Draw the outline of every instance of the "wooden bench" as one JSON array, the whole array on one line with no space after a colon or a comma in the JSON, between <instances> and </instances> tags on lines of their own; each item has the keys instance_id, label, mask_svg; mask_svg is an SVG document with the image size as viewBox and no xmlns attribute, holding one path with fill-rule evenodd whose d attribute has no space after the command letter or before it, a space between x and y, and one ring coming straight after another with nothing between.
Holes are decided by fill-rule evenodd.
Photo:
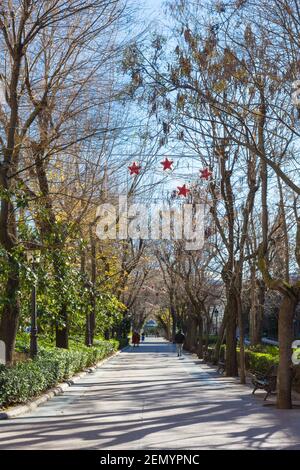
<instances>
[{"instance_id":1,"label":"wooden bench","mask_svg":"<svg viewBox=\"0 0 300 470\"><path fill-rule=\"evenodd\" d=\"M226 363L224 359L220 359L218 363L217 373L218 372L222 374L226 371L225 370Z\"/></svg>"},{"instance_id":2,"label":"wooden bench","mask_svg":"<svg viewBox=\"0 0 300 470\"><path fill-rule=\"evenodd\" d=\"M268 372L264 374L261 373L256 371L252 374L252 383L254 388L252 392L253 396L254 395L256 390L260 389L266 391L266 394L264 398L264 402L268 397L269 395L276 392L277 378L277 368L276 366L272 366Z\"/></svg>"}]
</instances>

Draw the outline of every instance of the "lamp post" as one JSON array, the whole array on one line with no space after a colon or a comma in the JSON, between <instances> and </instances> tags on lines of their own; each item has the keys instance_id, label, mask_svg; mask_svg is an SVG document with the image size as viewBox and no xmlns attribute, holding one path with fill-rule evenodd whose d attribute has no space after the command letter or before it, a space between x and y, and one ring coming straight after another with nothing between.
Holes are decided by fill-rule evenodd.
<instances>
[{"instance_id":1,"label":"lamp post","mask_svg":"<svg viewBox=\"0 0 300 470\"><path fill-rule=\"evenodd\" d=\"M85 338L85 342L86 346L91 347L93 342L92 339L92 329L91 318L91 314L87 309L86 316L86 325ZM92 303L93 301L94 296L93 287L94 289L93 283L89 280L87 276L86 275L85 281L85 285L86 289L90 290L92 298Z\"/></svg>"},{"instance_id":2,"label":"lamp post","mask_svg":"<svg viewBox=\"0 0 300 470\"><path fill-rule=\"evenodd\" d=\"M30 341L30 357L32 358L36 357L38 350L38 342L37 313L37 309L36 294L37 288L36 269L40 261L40 250L29 250L27 253L27 259L29 264L31 264L34 275L34 279L32 287L31 296L31 318Z\"/></svg>"},{"instance_id":3,"label":"lamp post","mask_svg":"<svg viewBox=\"0 0 300 470\"><path fill-rule=\"evenodd\" d=\"M215 326L216 330L215 334L218 335L218 316L219 312L218 309L215 309Z\"/></svg>"}]
</instances>

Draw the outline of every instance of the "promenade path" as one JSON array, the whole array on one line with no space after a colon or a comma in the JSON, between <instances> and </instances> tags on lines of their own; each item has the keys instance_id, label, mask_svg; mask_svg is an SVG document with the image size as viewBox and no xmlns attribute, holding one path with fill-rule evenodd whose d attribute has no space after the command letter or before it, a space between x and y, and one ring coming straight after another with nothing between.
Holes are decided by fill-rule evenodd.
<instances>
[{"instance_id":1,"label":"promenade path","mask_svg":"<svg viewBox=\"0 0 300 470\"><path fill-rule=\"evenodd\" d=\"M61 395L54 398L30 413L8 421L0 421L0 449L129 449L198 449L300 449L300 410L277 411L272 405L264 406L262 393L253 398L250 387L240 385L237 380L222 377L190 354L177 359L173 345L159 338L150 338L138 348L129 348L106 362L93 373L87 375Z\"/></svg>"}]
</instances>

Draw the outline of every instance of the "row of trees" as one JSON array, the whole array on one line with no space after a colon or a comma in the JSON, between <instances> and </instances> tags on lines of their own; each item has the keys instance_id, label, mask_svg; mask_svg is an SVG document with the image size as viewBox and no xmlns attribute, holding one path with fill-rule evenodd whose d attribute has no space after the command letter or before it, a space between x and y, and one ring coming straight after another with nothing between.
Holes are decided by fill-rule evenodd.
<instances>
[{"instance_id":1,"label":"row of trees","mask_svg":"<svg viewBox=\"0 0 300 470\"><path fill-rule=\"evenodd\" d=\"M12 363L17 330L28 322L30 286L38 277L39 333L54 335L57 347L68 348L69 334L85 333L85 342L89 346L98 332L107 337L124 333L131 312L135 327L140 328L147 317L156 316L169 334L174 335L177 324L185 325L189 345L202 357L213 322L213 306L224 304L224 314L215 351L217 361L222 341L226 338L226 375L237 376L237 325L240 338L240 378L245 382L244 345L245 319L249 318L251 342L256 345L261 339L262 323L268 299L280 304L278 319L280 354L278 407L291 408L291 346L294 320L299 299L300 232L299 199L300 195L297 92L293 88L299 72L298 39L299 10L297 0L255 1L168 1L166 8L171 24L169 37L150 33L134 39L129 46L125 28L134 21L133 12L122 0L70 1L7 0L2 2L0 12L1 41L0 64L0 190L1 304L0 339L6 343L6 363ZM171 150L194 164L196 169L208 168L213 174L208 180L201 179L195 170L189 177L189 202L201 201L206 205L205 242L203 250L186 251L183 242L132 240L99 240L95 234L99 220L98 205L107 202L117 202L119 192L127 193L129 203L158 196L159 183L153 171L161 155ZM38 270L34 271L26 260L26 252L37 249L43 254ZM143 162L141 174L129 179L127 165L134 160Z\"/></svg>"},{"instance_id":2,"label":"row of trees","mask_svg":"<svg viewBox=\"0 0 300 470\"><path fill-rule=\"evenodd\" d=\"M128 241L118 244L98 240L96 236L97 208L100 204L115 197L116 189L122 183L130 160L128 135L139 134L128 114L130 109L125 81L118 72L124 46L128 38L125 30L134 17L134 10L122 0L54 0L43 2L32 0L1 1L0 10L0 244L0 300L1 304L0 339L6 344L6 363L12 364L17 331L24 329L30 323L30 295L32 284L38 281L38 322L39 336L51 334L57 347L68 348L70 335L85 336L86 345L91 345L96 334L107 337L125 335L129 326L125 316L137 293L129 288L135 278L134 270L143 253L144 245ZM32 251L41 253L41 262L34 270L26 255ZM130 145L130 151L134 152L139 136ZM123 188L133 194L136 187Z\"/></svg>"},{"instance_id":3,"label":"row of trees","mask_svg":"<svg viewBox=\"0 0 300 470\"><path fill-rule=\"evenodd\" d=\"M280 303L278 326L280 361L278 375L278 408L291 408L291 345L294 337L293 322L300 297L299 269L300 237L299 201L300 189L299 166L299 116L295 91L295 82L299 77L299 4L293 0L267 1L167 1L167 11L172 23L170 37L158 35L148 44L136 42L128 49L125 66L133 75L132 91L138 99L143 101L155 125L161 126L163 137L161 144L167 149L172 147L195 156L199 163L199 168L209 168L213 173L208 182L194 181L195 187L206 191L205 202L208 207L205 249L200 253L184 253L178 245L167 246L159 256L161 269L170 284L170 312L174 319L182 307L187 311L191 322L197 322L200 339L203 319L209 322L208 308L218 291L213 284L212 278L224 287L225 311L216 350L217 355L224 333L226 338L226 375L237 376L236 329L238 324L240 335L240 379L245 382L244 345L244 306L250 304L250 324L252 343L260 343L265 297L273 291ZM175 294L182 299L178 285L184 290L189 301L183 306L175 298Z\"/></svg>"}]
</instances>

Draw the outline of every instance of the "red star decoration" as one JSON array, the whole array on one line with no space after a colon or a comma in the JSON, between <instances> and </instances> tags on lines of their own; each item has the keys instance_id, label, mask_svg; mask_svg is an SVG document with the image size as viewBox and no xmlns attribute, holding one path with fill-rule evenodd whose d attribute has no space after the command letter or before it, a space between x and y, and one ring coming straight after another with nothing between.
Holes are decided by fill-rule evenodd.
<instances>
[{"instance_id":1,"label":"red star decoration","mask_svg":"<svg viewBox=\"0 0 300 470\"><path fill-rule=\"evenodd\" d=\"M212 176L212 172L207 168L203 169L205 170L200 170L201 174L201 178L203 178L207 180Z\"/></svg>"},{"instance_id":2,"label":"red star decoration","mask_svg":"<svg viewBox=\"0 0 300 470\"><path fill-rule=\"evenodd\" d=\"M141 166L137 165L136 162L133 162L133 164L127 168L130 170L130 175L138 175L141 169Z\"/></svg>"},{"instance_id":3,"label":"red star decoration","mask_svg":"<svg viewBox=\"0 0 300 470\"><path fill-rule=\"evenodd\" d=\"M168 159L167 157L165 160L160 163L162 164L164 168L163 169L164 171L169 169L173 169L172 168L173 161L169 160Z\"/></svg>"},{"instance_id":4,"label":"red star decoration","mask_svg":"<svg viewBox=\"0 0 300 470\"><path fill-rule=\"evenodd\" d=\"M186 187L185 183L182 187L177 187L179 191L178 193L179 197L181 195L185 197L187 196L187 194L191 191Z\"/></svg>"}]
</instances>

